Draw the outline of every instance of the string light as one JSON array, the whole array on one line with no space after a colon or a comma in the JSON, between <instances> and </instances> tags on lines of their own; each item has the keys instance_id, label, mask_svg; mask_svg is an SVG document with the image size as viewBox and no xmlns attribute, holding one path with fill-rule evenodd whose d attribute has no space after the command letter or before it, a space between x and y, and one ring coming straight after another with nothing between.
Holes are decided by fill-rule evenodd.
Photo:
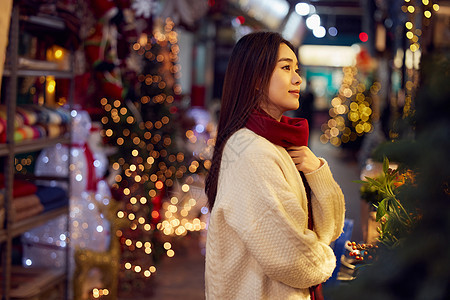
<instances>
[{"instance_id":1,"label":"string light","mask_svg":"<svg viewBox=\"0 0 450 300\"><path fill-rule=\"evenodd\" d=\"M433 15L432 11L439 11L439 4L433 4L432 1L426 0L422 0L422 3L420 3L415 6L411 4L409 0L405 0L405 4L410 4L402 6L402 11L408 12L408 18L409 20L405 23L405 27L409 30L411 30L407 32L407 38L411 41L409 48L413 53L420 50L420 42L421 31L420 27L422 24L419 17L418 19L415 14L422 13L425 18L423 23L425 26L429 24L429 20Z\"/></svg>"},{"instance_id":2,"label":"string light","mask_svg":"<svg viewBox=\"0 0 450 300\"><path fill-rule=\"evenodd\" d=\"M431 3L434 1L427 0L423 0L415 5L409 0L405 0L405 5L402 6L402 10L407 14L407 21L404 23L407 30L406 36L410 42L408 48L405 52L405 65L410 71L405 74L407 82L417 82L418 80L417 72L413 71L418 69L418 64L414 63L415 61L419 61L421 53L421 42L420 38L422 34L422 26L428 26L433 15L433 14L439 10L439 5ZM410 86L405 89L405 94L403 110L403 117L406 117L410 115L412 111L412 99L415 91L414 87L418 85L416 83L412 86Z\"/></svg>"},{"instance_id":3,"label":"string light","mask_svg":"<svg viewBox=\"0 0 450 300\"><path fill-rule=\"evenodd\" d=\"M103 289L94 288L92 291L92 295L95 299L99 298L103 296L108 296L109 294L109 290L105 288Z\"/></svg>"},{"instance_id":4,"label":"string light","mask_svg":"<svg viewBox=\"0 0 450 300\"><path fill-rule=\"evenodd\" d=\"M378 82L374 82L367 90L365 85L357 80L357 76L358 72L356 67L344 67L343 70L344 75L342 84L336 97L331 100L332 107L329 112L330 118L327 123L323 124L321 128L323 133L320 137L320 141L325 144L329 142L335 146L339 146L343 143L353 142L360 136L372 131L373 127L371 122L373 112L371 108L372 98L378 93L382 85Z\"/></svg>"}]
</instances>

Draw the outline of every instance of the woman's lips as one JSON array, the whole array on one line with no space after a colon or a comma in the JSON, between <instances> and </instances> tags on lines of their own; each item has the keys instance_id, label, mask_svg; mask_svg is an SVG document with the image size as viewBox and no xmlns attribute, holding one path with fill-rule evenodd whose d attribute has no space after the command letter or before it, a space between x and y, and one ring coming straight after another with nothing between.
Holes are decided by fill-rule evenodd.
<instances>
[{"instance_id":1,"label":"woman's lips","mask_svg":"<svg viewBox=\"0 0 450 300\"><path fill-rule=\"evenodd\" d=\"M297 90L293 90L289 91L289 93L294 95L298 97L299 97L299 91Z\"/></svg>"}]
</instances>

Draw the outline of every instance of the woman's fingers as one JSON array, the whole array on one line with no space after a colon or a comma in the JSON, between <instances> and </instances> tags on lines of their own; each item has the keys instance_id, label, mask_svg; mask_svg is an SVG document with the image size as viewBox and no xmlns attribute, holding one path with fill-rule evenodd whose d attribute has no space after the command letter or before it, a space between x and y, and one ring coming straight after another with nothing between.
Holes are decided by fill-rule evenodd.
<instances>
[{"instance_id":1,"label":"woman's fingers","mask_svg":"<svg viewBox=\"0 0 450 300\"><path fill-rule=\"evenodd\" d=\"M298 170L307 173L317 170L321 166L321 162L308 147L304 146L294 146L296 147L291 147L287 149L289 154L293 160Z\"/></svg>"}]
</instances>

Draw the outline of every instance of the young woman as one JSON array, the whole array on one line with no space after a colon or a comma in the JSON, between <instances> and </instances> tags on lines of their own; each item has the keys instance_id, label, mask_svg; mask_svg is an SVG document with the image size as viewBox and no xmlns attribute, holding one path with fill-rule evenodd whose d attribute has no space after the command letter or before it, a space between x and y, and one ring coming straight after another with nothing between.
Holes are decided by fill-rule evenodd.
<instances>
[{"instance_id":1,"label":"young woman","mask_svg":"<svg viewBox=\"0 0 450 300\"><path fill-rule=\"evenodd\" d=\"M293 119L282 116L285 111L298 109L299 103L299 88L301 81L298 71L298 61L291 44L276 33L260 32L247 35L238 41L232 53L225 77L218 130L212 164L206 183L206 190L211 211L206 248L206 299L319 299L320 290L317 286L327 280L334 270L336 259L329 244L342 233L344 218L344 199L341 190L333 178L326 161L315 156L307 146L308 134L308 125L305 119Z\"/></svg>"}]
</instances>

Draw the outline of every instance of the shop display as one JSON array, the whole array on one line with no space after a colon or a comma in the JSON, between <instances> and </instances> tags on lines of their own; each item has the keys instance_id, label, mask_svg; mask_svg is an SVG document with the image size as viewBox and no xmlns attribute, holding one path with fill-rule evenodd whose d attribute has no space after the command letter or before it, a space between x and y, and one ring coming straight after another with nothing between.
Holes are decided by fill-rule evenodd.
<instances>
[{"instance_id":1,"label":"shop display","mask_svg":"<svg viewBox=\"0 0 450 300\"><path fill-rule=\"evenodd\" d=\"M14 138L16 142L44 138L53 138L62 136L67 132L67 128L70 118L70 114L65 108L56 108L58 109L36 105L24 105L22 106L18 106L15 118L15 127ZM0 121L3 125L0 129L0 143L5 143L6 139L6 106L0 106Z\"/></svg>"},{"instance_id":2,"label":"shop display","mask_svg":"<svg viewBox=\"0 0 450 300\"><path fill-rule=\"evenodd\" d=\"M63 250L61 258L56 257L57 253L46 252L45 259L54 259L62 264L52 270L50 263L40 268L36 267L38 260L25 259L22 266L18 265L22 258L23 248L20 244L20 235L24 238L28 231L49 221L58 222L58 218L67 216L69 203L66 191L56 187L43 187L36 180L36 174L21 172L22 165L17 158L22 154L29 154L25 160L28 165L33 161L36 151L60 143L71 143L66 135L70 126L71 95L68 90L73 77L71 64L64 66L47 56L47 52L52 53L57 51L58 56L70 60L69 50L53 47L55 40L70 48L72 35L67 33L65 23L48 15L30 16L37 11L28 10L31 3L24 1L12 1L12 11L1 12L11 14L9 32L6 39L8 46L2 77L2 89L0 109L0 152L1 166L2 204L0 210L2 226L0 228L2 283L1 297L7 299L13 298L32 299L59 299L66 294L65 287L68 271L65 259L69 253ZM67 235L67 222L60 229L56 223L52 229L65 233L57 237L62 245ZM3 51L3 36L0 36L1 45ZM46 19L56 20L56 22L45 22ZM46 236L46 242L54 236ZM68 179L61 176L55 180ZM65 36L58 40L57 36Z\"/></svg>"}]
</instances>

